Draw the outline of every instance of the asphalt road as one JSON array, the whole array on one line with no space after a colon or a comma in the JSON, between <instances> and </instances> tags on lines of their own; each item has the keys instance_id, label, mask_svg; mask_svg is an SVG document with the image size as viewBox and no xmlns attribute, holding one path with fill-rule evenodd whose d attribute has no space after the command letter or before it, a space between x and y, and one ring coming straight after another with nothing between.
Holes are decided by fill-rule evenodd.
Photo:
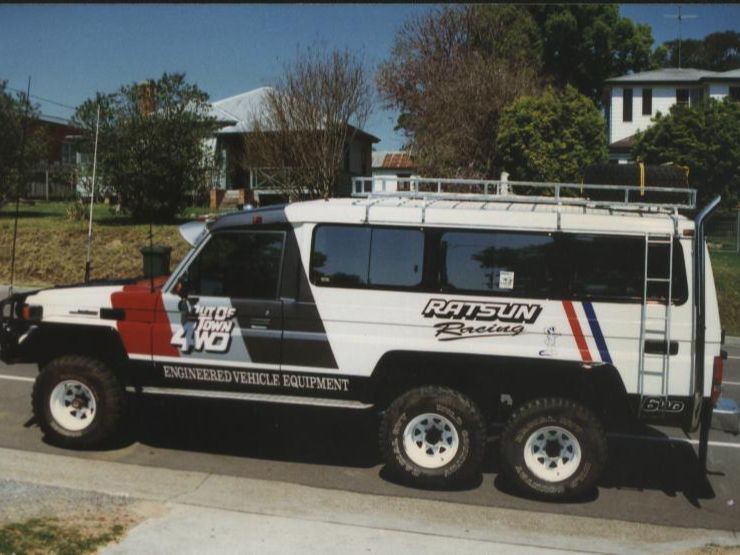
<instances>
[{"instance_id":1,"label":"asphalt road","mask_svg":"<svg viewBox=\"0 0 740 555\"><path fill-rule=\"evenodd\" d=\"M610 463L596 490L576 502L549 504L518 497L498 474L495 437L491 442L481 482L459 491L433 491L410 488L391 482L385 475L376 444L376 418L370 413L210 401L193 403L176 400L153 399L138 404L133 411L130 428L117 445L99 451L69 451L46 445L30 411L30 394L36 368L30 365L0 366L0 447L68 455L86 458L270 480L365 493L423 498L457 503L550 512L678 526L740 530L740 437L717 431L712 431L708 481L697 477L695 443L688 442L680 430L648 428L628 437L609 437ZM740 347L728 347L731 357L725 370L725 394L740 401Z\"/></svg>"}]
</instances>

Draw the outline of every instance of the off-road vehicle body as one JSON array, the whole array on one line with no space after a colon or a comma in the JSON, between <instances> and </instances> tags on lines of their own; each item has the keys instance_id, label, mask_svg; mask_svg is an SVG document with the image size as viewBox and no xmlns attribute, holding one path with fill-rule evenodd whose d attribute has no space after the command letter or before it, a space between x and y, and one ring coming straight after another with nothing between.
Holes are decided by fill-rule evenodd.
<instances>
[{"instance_id":1,"label":"off-road vehicle body","mask_svg":"<svg viewBox=\"0 0 740 555\"><path fill-rule=\"evenodd\" d=\"M46 434L61 444L79 446L100 442L116 431L123 413L124 392L380 410L380 443L388 468L402 478L431 486L472 478L478 471L491 421L503 423L499 451L504 472L524 490L545 498L571 496L593 486L606 458L605 429L639 419L693 430L709 418L721 377L721 332L715 288L701 229L707 209L693 221L679 212L693 207L694 191L662 189L660 194L686 195L687 202L647 202L636 188L529 184L408 180L404 191L377 191L384 186L357 180L355 198L314 201L235 212L184 231L195 246L171 275L157 280L49 289L13 296L1 305L0 356L6 362L36 362L41 370L34 391L34 409ZM594 200L617 191L620 200ZM535 187L545 187L549 194L531 194Z\"/></svg>"}]
</instances>

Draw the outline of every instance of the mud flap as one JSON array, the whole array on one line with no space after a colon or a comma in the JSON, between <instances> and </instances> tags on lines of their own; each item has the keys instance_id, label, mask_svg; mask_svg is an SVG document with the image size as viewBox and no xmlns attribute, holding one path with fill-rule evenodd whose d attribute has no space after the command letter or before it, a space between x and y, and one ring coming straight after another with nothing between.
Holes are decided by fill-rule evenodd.
<instances>
[{"instance_id":1,"label":"mud flap","mask_svg":"<svg viewBox=\"0 0 740 555\"><path fill-rule=\"evenodd\" d=\"M713 413L713 407L711 402L705 401L702 405L701 410L698 457L699 459L699 468L702 473L706 473L707 469L708 445Z\"/></svg>"}]
</instances>

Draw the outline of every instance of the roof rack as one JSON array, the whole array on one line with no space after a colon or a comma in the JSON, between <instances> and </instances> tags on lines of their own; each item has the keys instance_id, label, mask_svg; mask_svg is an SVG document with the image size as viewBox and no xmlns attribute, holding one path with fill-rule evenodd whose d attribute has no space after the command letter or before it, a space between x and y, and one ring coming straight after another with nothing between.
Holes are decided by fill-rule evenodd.
<instances>
[{"instance_id":1,"label":"roof rack","mask_svg":"<svg viewBox=\"0 0 740 555\"><path fill-rule=\"evenodd\" d=\"M635 209L641 211L675 212L679 210L694 210L696 206L697 190L680 187L651 187L545 182L433 178L417 177L405 178L393 177L355 177L352 181L352 197L379 198L387 197L420 199L426 201L441 200L568 205L615 209Z\"/></svg>"}]
</instances>

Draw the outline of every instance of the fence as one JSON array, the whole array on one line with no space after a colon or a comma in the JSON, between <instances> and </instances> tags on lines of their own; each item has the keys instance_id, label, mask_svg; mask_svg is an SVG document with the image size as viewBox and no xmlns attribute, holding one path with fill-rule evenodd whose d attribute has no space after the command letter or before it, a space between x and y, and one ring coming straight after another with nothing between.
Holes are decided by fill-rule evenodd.
<instances>
[{"instance_id":1,"label":"fence","mask_svg":"<svg viewBox=\"0 0 740 555\"><path fill-rule=\"evenodd\" d=\"M740 253L740 206L735 211L720 213L710 219L707 225L707 242L712 250L728 252Z\"/></svg>"},{"instance_id":2,"label":"fence","mask_svg":"<svg viewBox=\"0 0 740 555\"><path fill-rule=\"evenodd\" d=\"M37 169L31 175L26 190L26 197L33 199L58 200L65 200L75 198L77 193L75 184L70 181L70 176L62 177L58 172L62 166L51 166Z\"/></svg>"}]
</instances>

